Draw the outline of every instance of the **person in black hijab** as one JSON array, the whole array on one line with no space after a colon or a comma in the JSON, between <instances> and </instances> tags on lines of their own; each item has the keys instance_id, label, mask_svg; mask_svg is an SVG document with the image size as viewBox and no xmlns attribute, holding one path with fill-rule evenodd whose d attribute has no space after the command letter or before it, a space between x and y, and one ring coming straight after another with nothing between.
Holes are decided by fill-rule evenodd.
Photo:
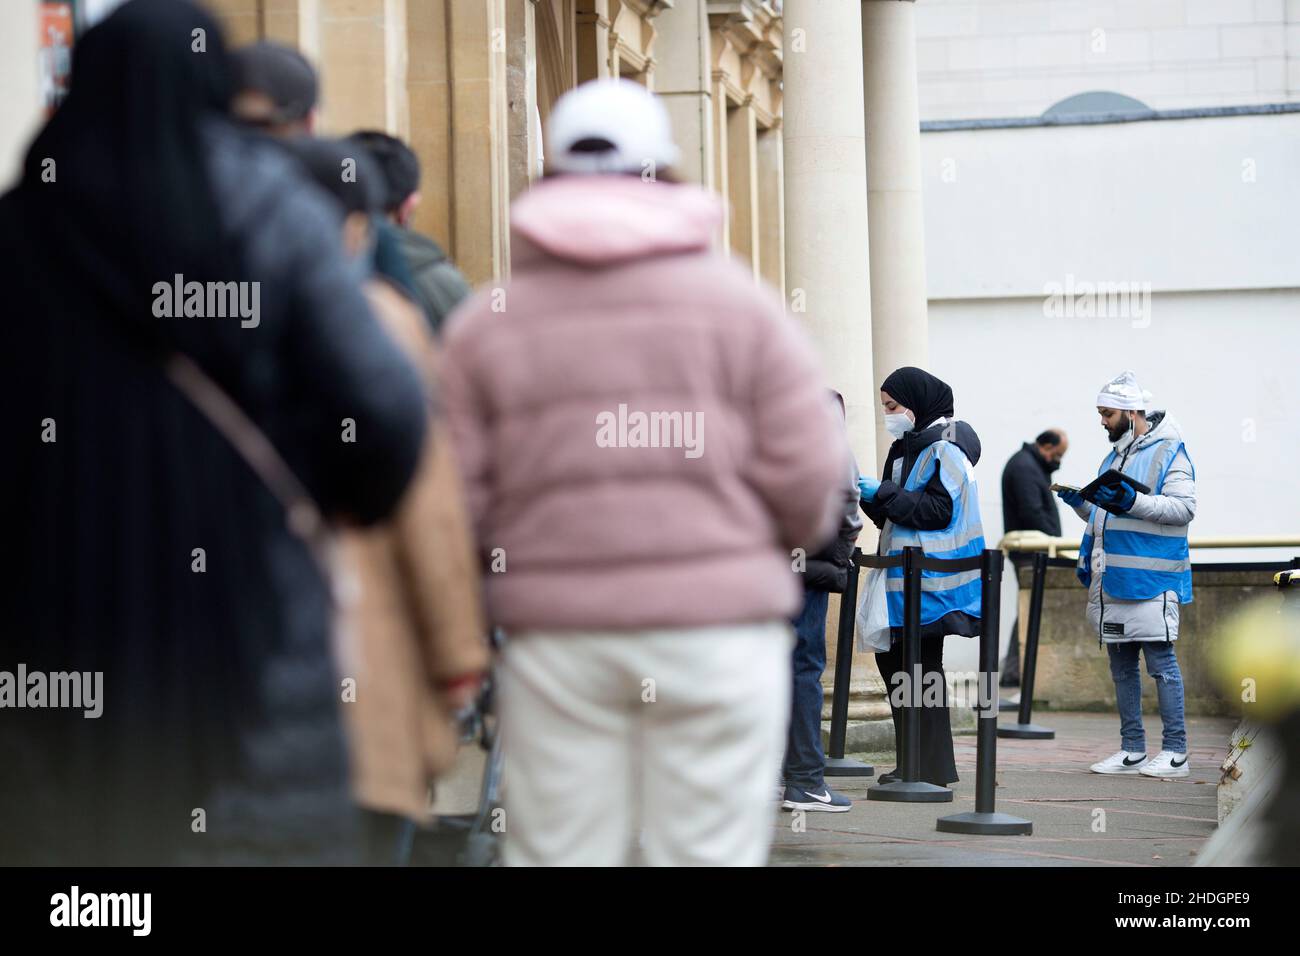
<instances>
[{"instance_id":1,"label":"person in black hijab","mask_svg":"<svg viewBox=\"0 0 1300 956\"><path fill-rule=\"evenodd\" d=\"M946 383L924 370L914 367L901 367L890 374L882 384L881 391L892 395L896 402L912 412L915 418L915 427L922 430L940 417L951 417L954 412L953 392Z\"/></svg>"},{"instance_id":2,"label":"person in black hijab","mask_svg":"<svg viewBox=\"0 0 1300 956\"><path fill-rule=\"evenodd\" d=\"M418 376L375 322L339 248L337 213L286 158L226 123L230 68L216 21L187 0L131 0L87 33L75 49L71 93L31 145L19 185L0 199L0 277L10 318L2 371L8 457L0 484L11 511L0 639L0 695L22 667L25 708L0 711L0 864L349 863L358 858L338 710L340 683L330 648L331 602L327 582L304 541L290 531L285 507L231 443L167 376L164 363L182 356L201 368L277 451L323 513L336 520L378 521L395 507L417 464L424 431L424 399ZM253 308L247 317L210 309L216 284L240 290ZM171 310L172 282L199 283L198 312ZM52 697L56 674L80 705Z\"/></svg>"},{"instance_id":3,"label":"person in black hijab","mask_svg":"<svg viewBox=\"0 0 1300 956\"><path fill-rule=\"evenodd\" d=\"M890 374L881 385L881 399L887 429L895 439L886 457L881 480L864 477L859 482L863 510L882 532L882 545L893 536L892 529L909 529L909 541L919 532L922 547L955 556L950 549L959 544L962 551L977 554L984 548L971 468L978 462L981 449L977 435L967 423L956 420L951 387L919 367L903 367ZM957 781L942 657L945 635L978 636L978 578L974 587L961 591L922 591L921 659L923 688L935 680L942 689L942 706L922 706L919 780L943 786ZM902 630L891 617L891 650L876 654L877 666L888 690L893 689L904 672ZM928 476L912 474L928 448L944 442L925 467L934 469ZM967 597L959 606L947 607L945 594ZM897 735L903 713L891 705ZM882 784L897 779L897 770L879 777Z\"/></svg>"}]
</instances>

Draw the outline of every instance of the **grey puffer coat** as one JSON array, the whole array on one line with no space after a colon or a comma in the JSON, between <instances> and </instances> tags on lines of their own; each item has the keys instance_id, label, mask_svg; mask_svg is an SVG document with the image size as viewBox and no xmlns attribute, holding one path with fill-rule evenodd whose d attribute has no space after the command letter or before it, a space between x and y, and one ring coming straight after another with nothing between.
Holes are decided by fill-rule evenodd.
<instances>
[{"instance_id":1,"label":"grey puffer coat","mask_svg":"<svg viewBox=\"0 0 1300 956\"><path fill-rule=\"evenodd\" d=\"M1180 606L1178 597L1172 590L1142 601L1122 600L1105 593L1102 588L1105 574L1093 574L1090 581L1087 609L1089 623L1101 642L1109 644L1136 641L1174 641L1178 639ZM1188 525L1197 513L1194 471L1188 454L1183 449L1173 459L1159 494L1138 494L1127 516L1165 526L1175 527ZM1162 440L1183 441L1179 424L1163 411L1153 411L1148 420L1151 428L1130 445L1130 452ZM1092 557L1094 565L1104 546L1105 524L1115 518L1100 508L1087 505L1074 510L1089 522L1093 540ZM1122 456L1115 466L1122 470Z\"/></svg>"}]
</instances>

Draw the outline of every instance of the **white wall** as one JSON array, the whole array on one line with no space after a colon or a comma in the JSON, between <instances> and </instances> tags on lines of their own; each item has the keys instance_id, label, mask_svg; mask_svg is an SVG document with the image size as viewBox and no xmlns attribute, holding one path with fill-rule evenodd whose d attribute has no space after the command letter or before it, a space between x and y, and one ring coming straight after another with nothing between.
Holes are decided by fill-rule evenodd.
<instances>
[{"instance_id":1,"label":"white wall","mask_svg":"<svg viewBox=\"0 0 1300 956\"><path fill-rule=\"evenodd\" d=\"M930 369L953 386L958 416L970 422L980 436L984 453L976 470L986 541L992 546L1002 535L1000 472L1011 455L1045 427L1065 427L1072 443L1057 477L1079 485L1093 475L1110 448L1095 411L1095 396L1101 384L1128 366L1137 371L1143 384L1180 424L1197 472L1198 513L1190 528L1192 535L1300 534L1300 346L1300 289L1270 291L1172 294L1153 297L1153 326L1143 331L1122 320L1045 319L1040 298L931 301L930 306ZM1299 548L1193 550L1194 561L1282 561L1300 555ZM949 671L977 670L977 642L949 637L944 658ZM1008 563L1002 604L1001 651L1004 655L1016 611L1013 570ZM1064 536L1082 536L1083 522L1058 502Z\"/></svg>"},{"instance_id":2,"label":"white wall","mask_svg":"<svg viewBox=\"0 0 1300 956\"><path fill-rule=\"evenodd\" d=\"M922 135L928 294L937 299L1043 294L1047 282L1063 282L1071 274L1081 279L1150 282L1154 291L1300 287L1300 230L1300 113L1092 125L928 132Z\"/></svg>"},{"instance_id":3,"label":"white wall","mask_svg":"<svg viewBox=\"0 0 1300 956\"><path fill-rule=\"evenodd\" d=\"M1093 474L1107 448L1093 405L1101 384L1128 367L1183 426L1198 473L1201 506L1192 531L1199 535L1300 533L1300 375L1300 179L1300 115L1279 115L1193 120L923 134L932 369L955 387L960 415L969 419L983 438L986 457L980 468L982 508L991 541L1001 532L999 476L1006 458L1045 426L1062 425L1074 441L1060 477L1075 480ZM1142 318L1045 316L1045 292L1073 275L1077 280L1149 283L1152 293ZM1288 552L1219 554L1226 559L1291 557ZM1253 161L1254 181L1243 180L1243 157ZM1067 514L1062 527L1079 531L1077 518Z\"/></svg>"},{"instance_id":4,"label":"white wall","mask_svg":"<svg viewBox=\"0 0 1300 956\"><path fill-rule=\"evenodd\" d=\"M1141 330L1122 320L1045 319L1039 299L954 300L930 303L931 369L953 386L959 416L969 421L980 435L985 452L977 471L986 539L996 541L1002 533L1000 475L1008 457L1047 426L1065 427L1072 443L1058 476L1075 485L1092 476L1110 447L1094 408L1099 387L1127 366L1136 370L1142 383L1181 425L1197 472L1198 512L1191 528L1193 535L1300 534L1300 378L1294 373L1300 361L1300 289L1273 291L1156 295L1152 303L1157 322ZM1196 552L1195 560L1269 560L1300 555L1299 547L1281 550ZM1061 505L1063 534L1082 536L1083 522Z\"/></svg>"},{"instance_id":5,"label":"white wall","mask_svg":"<svg viewBox=\"0 0 1300 956\"><path fill-rule=\"evenodd\" d=\"M1300 0L922 0L916 4L920 107L923 120L980 117L1036 116L1061 99L1085 91L1106 90L1130 95L1157 109L1282 102L1300 100Z\"/></svg>"},{"instance_id":6,"label":"white wall","mask_svg":"<svg viewBox=\"0 0 1300 956\"><path fill-rule=\"evenodd\" d=\"M1093 475L1109 447L1094 408L1100 385L1130 367L1161 406L1180 422L1197 471L1199 504L1191 535L1300 535L1300 181L1300 115L1278 115L1064 127L929 132L922 135L927 276L929 281L930 369L954 388L957 414L974 425L984 446L977 472L986 540L996 542L1002 534L1000 476L1008 457L1045 427L1061 426L1071 434L1071 447L1058 476L1075 484ZM1069 275L1080 281L1150 284L1142 316L1069 317L1044 314L1049 283L1065 284ZM1300 554L1300 548L1193 551L1197 561L1281 561ZM974 648L950 641L953 670L973 662ZM1082 522L1061 506L1063 534L1082 536ZM1004 642L1015 608L1004 603Z\"/></svg>"}]
</instances>

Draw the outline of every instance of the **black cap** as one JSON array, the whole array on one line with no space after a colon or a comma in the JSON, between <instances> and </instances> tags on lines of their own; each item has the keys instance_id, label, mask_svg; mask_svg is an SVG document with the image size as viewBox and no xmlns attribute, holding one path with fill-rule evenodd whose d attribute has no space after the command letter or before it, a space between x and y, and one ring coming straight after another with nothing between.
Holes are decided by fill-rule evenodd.
<instances>
[{"instance_id":1,"label":"black cap","mask_svg":"<svg viewBox=\"0 0 1300 956\"><path fill-rule=\"evenodd\" d=\"M298 136L280 141L281 145L299 161L306 173L338 202L345 213L361 212L372 214L381 210L386 190L386 184L382 171L367 152L355 142L305 136Z\"/></svg>"},{"instance_id":2,"label":"black cap","mask_svg":"<svg viewBox=\"0 0 1300 956\"><path fill-rule=\"evenodd\" d=\"M418 157L405 143L395 137L377 130L365 130L352 133L346 140L356 143L367 150L370 155L382 169L387 185L384 207L386 212L395 212L407 198L418 190L420 181L420 165Z\"/></svg>"},{"instance_id":3,"label":"black cap","mask_svg":"<svg viewBox=\"0 0 1300 956\"><path fill-rule=\"evenodd\" d=\"M237 92L250 90L265 94L275 106L275 115L269 119L277 123L293 122L304 119L316 105L318 93L318 83L315 69L301 53L284 45L264 40L233 51Z\"/></svg>"}]
</instances>

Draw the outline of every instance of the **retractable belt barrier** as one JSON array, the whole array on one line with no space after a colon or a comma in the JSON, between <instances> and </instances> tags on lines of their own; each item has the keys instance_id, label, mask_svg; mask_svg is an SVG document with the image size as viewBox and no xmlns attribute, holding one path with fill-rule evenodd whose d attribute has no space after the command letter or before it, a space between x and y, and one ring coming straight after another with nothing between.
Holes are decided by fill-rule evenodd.
<instances>
[{"instance_id":1,"label":"retractable belt barrier","mask_svg":"<svg viewBox=\"0 0 1300 956\"><path fill-rule=\"evenodd\" d=\"M830 731L824 772L825 776L874 776L874 769L872 765L845 757L845 749L854 635L859 582L859 568L901 566L901 557L866 556L860 549L855 548L845 590L840 599Z\"/></svg>"},{"instance_id":2,"label":"retractable belt barrier","mask_svg":"<svg viewBox=\"0 0 1300 956\"><path fill-rule=\"evenodd\" d=\"M827 773L833 776L872 775L872 768L844 758L859 568L904 569L904 670L914 684L919 684L922 572L927 570L949 572L979 570L981 575L980 691L978 698L976 810L939 819L937 826L941 831L980 834L1031 834L1032 822L994 812L995 788L999 600L1003 559L1001 550L984 550L980 555L958 559L927 558L919 547L906 547L899 556L867 555L855 549L847 587L841 598ZM952 790L919 780L920 714L919 686L905 698L899 733L899 779L893 783L872 785L868 790L868 799L901 802L952 802Z\"/></svg>"},{"instance_id":3,"label":"retractable belt barrier","mask_svg":"<svg viewBox=\"0 0 1300 956\"><path fill-rule=\"evenodd\" d=\"M976 696L977 726L976 810L942 817L935 822L937 831L978 835L1030 835L1034 831L1031 821L995 811L998 690L1000 599L1004 554L999 550L984 550L978 560L981 577L981 619L979 653L979 685Z\"/></svg>"},{"instance_id":4,"label":"retractable belt barrier","mask_svg":"<svg viewBox=\"0 0 1300 956\"><path fill-rule=\"evenodd\" d=\"M986 559L982 555L956 559L940 559L927 557L919 547L905 547L901 555L904 582L903 595L903 669L908 678L898 741L899 759L898 780L885 784L877 784L869 788L867 794L869 800L900 802L952 802L953 794L949 788L920 780L920 718L922 675L920 671L920 651L922 572L926 570L952 572L982 569Z\"/></svg>"},{"instance_id":5,"label":"retractable belt barrier","mask_svg":"<svg viewBox=\"0 0 1300 956\"><path fill-rule=\"evenodd\" d=\"M1044 594L1045 577L1048 566L1074 568L1075 561L1061 558L1050 558L1045 552L1037 552L1033 554L1032 565L1033 572L1024 656L1021 668L1021 680L1019 710L1016 724L998 726L996 736L1020 739L1054 739L1055 730L1032 723L1031 716ZM1012 635L1012 640L1018 640L1018 635Z\"/></svg>"}]
</instances>

